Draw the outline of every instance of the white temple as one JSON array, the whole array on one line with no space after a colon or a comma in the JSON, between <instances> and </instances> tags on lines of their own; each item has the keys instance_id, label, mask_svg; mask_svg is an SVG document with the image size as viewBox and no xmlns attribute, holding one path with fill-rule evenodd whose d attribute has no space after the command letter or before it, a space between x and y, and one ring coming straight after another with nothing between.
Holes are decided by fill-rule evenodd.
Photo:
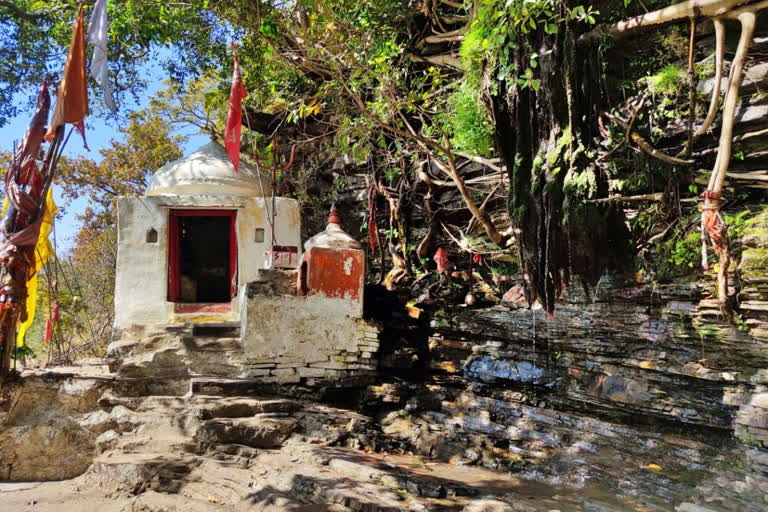
<instances>
[{"instance_id":1,"label":"white temple","mask_svg":"<svg viewBox=\"0 0 768 512\"><path fill-rule=\"evenodd\" d=\"M341 229L341 218L332 210L326 230L311 239L304 254L300 254L300 208L296 199L265 197L263 186L272 183L242 162L237 174L225 149L212 142L196 152L156 171L145 196L118 199L118 255L115 292L115 317L112 340L106 352L110 369L122 376L181 379L210 377L245 380L269 385L296 384L318 387L358 387L369 382L376 372L379 326L363 318L363 294L365 278L365 253L357 242Z\"/></svg>"},{"instance_id":2,"label":"white temple","mask_svg":"<svg viewBox=\"0 0 768 512\"><path fill-rule=\"evenodd\" d=\"M274 199L274 240L272 240L272 200L268 195L270 180L242 161L237 174L224 148L213 141L192 154L162 167L154 175L145 196L118 198L118 250L115 293L115 330L138 325L151 325L201 321L239 321L246 283L256 280L258 270L263 268L267 251L274 245L282 246L296 255L284 267L296 267L300 254L300 210L297 200L280 197Z\"/></svg>"}]
</instances>

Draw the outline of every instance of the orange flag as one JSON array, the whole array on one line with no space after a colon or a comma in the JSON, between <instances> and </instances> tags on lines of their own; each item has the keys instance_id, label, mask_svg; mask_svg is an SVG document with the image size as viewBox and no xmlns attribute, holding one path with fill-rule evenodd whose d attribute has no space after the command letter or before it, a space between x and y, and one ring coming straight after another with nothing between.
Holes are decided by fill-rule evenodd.
<instances>
[{"instance_id":1,"label":"orange flag","mask_svg":"<svg viewBox=\"0 0 768 512\"><path fill-rule=\"evenodd\" d=\"M67 123L76 123L82 121L89 113L88 105L86 71L86 49L83 22L83 10L81 4L73 32L69 51L57 95L57 101L52 119L44 139L50 142L53 138L58 127Z\"/></svg>"}]
</instances>

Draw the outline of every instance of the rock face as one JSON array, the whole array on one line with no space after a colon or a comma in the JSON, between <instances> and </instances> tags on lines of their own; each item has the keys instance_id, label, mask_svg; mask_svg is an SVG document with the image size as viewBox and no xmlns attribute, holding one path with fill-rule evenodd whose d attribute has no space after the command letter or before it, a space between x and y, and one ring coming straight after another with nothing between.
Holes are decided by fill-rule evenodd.
<instances>
[{"instance_id":1,"label":"rock face","mask_svg":"<svg viewBox=\"0 0 768 512\"><path fill-rule=\"evenodd\" d=\"M97 408L96 403L104 388L103 384L96 380L69 380L26 379L23 385L15 390L11 400L12 406L4 420L0 424L0 480L53 480L71 478L84 472L92 463L97 433L88 426L88 415Z\"/></svg>"},{"instance_id":2,"label":"rock face","mask_svg":"<svg viewBox=\"0 0 768 512\"><path fill-rule=\"evenodd\" d=\"M421 381L394 380L369 387L366 400L372 412L377 411L385 435L424 457L511 471L517 475L559 485L597 485L644 506L666 510L670 504L729 510L764 510L768 505L768 335L768 287L764 252L768 244L768 211L749 223L734 251L741 256L737 294L740 300L734 319L726 318L709 298L711 281L682 280L667 285L640 285L605 276L589 297L574 286L551 320L542 312L511 303L475 309L461 307L436 312L427 338L426 371ZM417 340L424 332L424 325L385 325L380 362L398 359L403 339Z\"/></svg>"}]
</instances>

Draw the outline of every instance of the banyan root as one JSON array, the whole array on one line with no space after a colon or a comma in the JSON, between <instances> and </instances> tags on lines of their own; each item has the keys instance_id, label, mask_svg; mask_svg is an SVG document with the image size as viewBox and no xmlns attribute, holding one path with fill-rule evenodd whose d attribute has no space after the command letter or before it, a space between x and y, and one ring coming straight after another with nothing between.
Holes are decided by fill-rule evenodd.
<instances>
[{"instance_id":1,"label":"banyan root","mask_svg":"<svg viewBox=\"0 0 768 512\"><path fill-rule=\"evenodd\" d=\"M716 18L714 22L716 41L715 66L715 75L713 89L709 109L706 117L703 123L695 132L692 137L694 141L706 132L711 126L715 118L718 108L720 100L720 91L722 78L725 47L725 29L723 19Z\"/></svg>"},{"instance_id":2,"label":"banyan root","mask_svg":"<svg viewBox=\"0 0 768 512\"><path fill-rule=\"evenodd\" d=\"M647 140L634 130L631 130L629 124L625 121L617 117L610 113L606 112L604 114L628 133L630 138L637 146L641 150L647 154L664 162L670 165L685 166L693 165L696 161L682 159L665 153L652 146Z\"/></svg>"},{"instance_id":3,"label":"banyan root","mask_svg":"<svg viewBox=\"0 0 768 512\"><path fill-rule=\"evenodd\" d=\"M704 193L703 222L719 260L718 278L718 297L722 306L726 306L728 295L728 269L730 261L729 244L727 229L719 213L722 189L729 166L732 148L735 111L743 75L744 66L753 37L757 11L768 6L768 2L764 1L726 13L723 18L738 19L741 25L741 34L731 67L730 77L723 106L722 125L716 162L707 189Z\"/></svg>"}]
</instances>

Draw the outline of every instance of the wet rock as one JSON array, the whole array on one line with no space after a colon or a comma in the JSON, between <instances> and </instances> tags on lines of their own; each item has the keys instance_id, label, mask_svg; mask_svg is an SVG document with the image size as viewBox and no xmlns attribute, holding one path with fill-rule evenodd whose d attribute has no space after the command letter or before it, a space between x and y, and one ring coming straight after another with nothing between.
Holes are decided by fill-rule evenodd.
<instances>
[{"instance_id":1,"label":"wet rock","mask_svg":"<svg viewBox=\"0 0 768 512\"><path fill-rule=\"evenodd\" d=\"M470 358L465 365L465 373L472 378L481 380L487 382L492 382L498 379L525 383L526 382L534 382L538 383L542 381L545 375L544 370L527 361L513 361L496 359L491 356L485 356L477 358Z\"/></svg>"},{"instance_id":2,"label":"wet rock","mask_svg":"<svg viewBox=\"0 0 768 512\"><path fill-rule=\"evenodd\" d=\"M737 436L747 444L759 446L763 448L768 448L768 392L763 392L752 395L747 403L741 406L735 420Z\"/></svg>"},{"instance_id":3,"label":"wet rock","mask_svg":"<svg viewBox=\"0 0 768 512\"><path fill-rule=\"evenodd\" d=\"M505 292L501 300L502 305L515 309L524 308L528 306L523 285L517 284Z\"/></svg>"}]
</instances>

